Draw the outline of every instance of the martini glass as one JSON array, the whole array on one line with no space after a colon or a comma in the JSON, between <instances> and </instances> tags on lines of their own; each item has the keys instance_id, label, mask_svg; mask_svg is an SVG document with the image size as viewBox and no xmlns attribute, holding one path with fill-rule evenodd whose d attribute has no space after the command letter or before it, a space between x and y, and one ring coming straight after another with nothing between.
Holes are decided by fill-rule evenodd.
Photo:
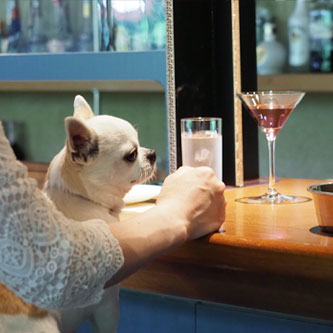
<instances>
[{"instance_id":1,"label":"martini glass","mask_svg":"<svg viewBox=\"0 0 333 333\"><path fill-rule=\"evenodd\" d=\"M269 157L269 180L267 192L259 196L236 199L235 201L252 204L282 204L299 203L308 201L311 199L304 197L284 195L278 192L275 188L275 140L290 115L300 101L301 101L305 94L304 92L256 91L258 92L247 92L236 94L238 96L257 123L266 137L268 143Z\"/></svg>"}]
</instances>

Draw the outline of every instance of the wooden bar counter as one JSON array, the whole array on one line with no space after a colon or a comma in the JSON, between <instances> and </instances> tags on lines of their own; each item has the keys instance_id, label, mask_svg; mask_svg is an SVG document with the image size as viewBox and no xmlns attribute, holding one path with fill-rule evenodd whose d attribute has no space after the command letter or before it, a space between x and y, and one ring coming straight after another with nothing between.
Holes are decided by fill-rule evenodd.
<instances>
[{"instance_id":1,"label":"wooden bar counter","mask_svg":"<svg viewBox=\"0 0 333 333\"><path fill-rule=\"evenodd\" d=\"M321 233L317 223L313 200L303 203L277 206L263 205L254 205L235 202L236 198L259 195L266 191L267 183L257 185L249 185L242 188L229 188L224 192L228 202L226 219L223 233L215 233L201 239L189 242L150 263L121 284L128 289L150 292L252 308L333 321L333 235ZM312 198L306 187L323 181L321 180L290 179L281 179L275 186L283 194L306 196ZM48 164L25 163L29 170L29 175L37 180L40 187L42 187ZM148 202L126 207L120 219L128 218L142 209L148 208L154 203Z\"/></svg>"},{"instance_id":2,"label":"wooden bar counter","mask_svg":"<svg viewBox=\"0 0 333 333\"><path fill-rule=\"evenodd\" d=\"M132 289L209 301L322 319L333 320L333 236L321 233L318 226L313 202L275 206L267 205L253 205L235 202L236 198L247 196L259 195L265 192L268 184L262 184L236 188L227 189L225 193L227 200L227 215L223 233L215 233L199 240L192 241L157 259L143 268L125 281L123 287ZM317 180L293 179L282 179L275 184L277 189L284 194L305 196L311 198L311 193L307 192L307 186L323 181ZM124 212L122 220L136 213ZM141 207L149 204L140 204Z\"/></svg>"}]
</instances>

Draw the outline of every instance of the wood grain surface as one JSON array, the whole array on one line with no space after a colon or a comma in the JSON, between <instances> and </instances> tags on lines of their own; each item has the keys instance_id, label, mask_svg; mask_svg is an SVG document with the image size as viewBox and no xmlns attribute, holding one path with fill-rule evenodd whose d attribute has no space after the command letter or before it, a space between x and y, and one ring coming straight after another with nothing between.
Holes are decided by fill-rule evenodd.
<instances>
[{"instance_id":1,"label":"wood grain surface","mask_svg":"<svg viewBox=\"0 0 333 333\"><path fill-rule=\"evenodd\" d=\"M268 184L260 184L226 190L227 206L227 217L224 225L225 233L215 233L204 238L187 243L175 250L159 258L133 275L122 284L128 288L211 301L310 317L333 320L333 236L322 234L319 230L312 200L305 203L276 206L252 205L236 202L236 198L252 195L261 195L265 190ZM306 190L309 185L321 182L323 180L283 179L277 182L277 189L284 194L312 197ZM123 214L123 219L129 216Z\"/></svg>"}]
</instances>

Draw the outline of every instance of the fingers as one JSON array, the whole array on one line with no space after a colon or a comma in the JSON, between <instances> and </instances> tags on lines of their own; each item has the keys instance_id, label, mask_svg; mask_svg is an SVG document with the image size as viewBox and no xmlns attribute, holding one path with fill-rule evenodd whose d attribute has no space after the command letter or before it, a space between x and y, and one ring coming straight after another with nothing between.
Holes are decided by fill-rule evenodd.
<instances>
[{"instance_id":1,"label":"fingers","mask_svg":"<svg viewBox=\"0 0 333 333\"><path fill-rule=\"evenodd\" d=\"M196 168L201 174L202 177L207 176L213 184L211 184L215 187L212 189L218 193L223 193L225 189L225 184L217 178L213 170L214 169L212 169L208 167L198 167L200 168Z\"/></svg>"},{"instance_id":2,"label":"fingers","mask_svg":"<svg viewBox=\"0 0 333 333\"><path fill-rule=\"evenodd\" d=\"M181 166L178 170L177 168L176 174L180 177L181 177L192 172L193 174L201 180L205 180L209 183L205 183L207 184L213 189L214 193L218 194L223 195L223 194L225 190L225 184L217 178L213 170L209 167L204 166L198 167Z\"/></svg>"},{"instance_id":3,"label":"fingers","mask_svg":"<svg viewBox=\"0 0 333 333\"><path fill-rule=\"evenodd\" d=\"M192 167L186 166L182 166L176 170L176 173L179 175L181 175L189 171L195 169Z\"/></svg>"},{"instance_id":4,"label":"fingers","mask_svg":"<svg viewBox=\"0 0 333 333\"><path fill-rule=\"evenodd\" d=\"M184 166L182 166L176 170L176 173L181 174L191 171L197 174L198 175L212 177L217 178L212 168L206 166L194 167Z\"/></svg>"}]
</instances>

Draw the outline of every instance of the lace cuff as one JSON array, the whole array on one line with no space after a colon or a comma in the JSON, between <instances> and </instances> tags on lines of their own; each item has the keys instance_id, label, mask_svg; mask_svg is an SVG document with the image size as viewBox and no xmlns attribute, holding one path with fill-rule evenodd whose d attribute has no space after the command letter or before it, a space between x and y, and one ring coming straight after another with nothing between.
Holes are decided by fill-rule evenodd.
<instances>
[{"instance_id":1,"label":"lace cuff","mask_svg":"<svg viewBox=\"0 0 333 333\"><path fill-rule=\"evenodd\" d=\"M67 218L57 210L51 201L38 189L36 181L27 177L27 168L18 162L5 137L0 122L0 274L0 281L24 300L44 308L57 309L71 307L85 306L99 301L102 295L104 285L119 269L123 265L124 259L118 241L113 237L107 224L100 220L92 220L84 222L78 222Z\"/></svg>"}]
</instances>

